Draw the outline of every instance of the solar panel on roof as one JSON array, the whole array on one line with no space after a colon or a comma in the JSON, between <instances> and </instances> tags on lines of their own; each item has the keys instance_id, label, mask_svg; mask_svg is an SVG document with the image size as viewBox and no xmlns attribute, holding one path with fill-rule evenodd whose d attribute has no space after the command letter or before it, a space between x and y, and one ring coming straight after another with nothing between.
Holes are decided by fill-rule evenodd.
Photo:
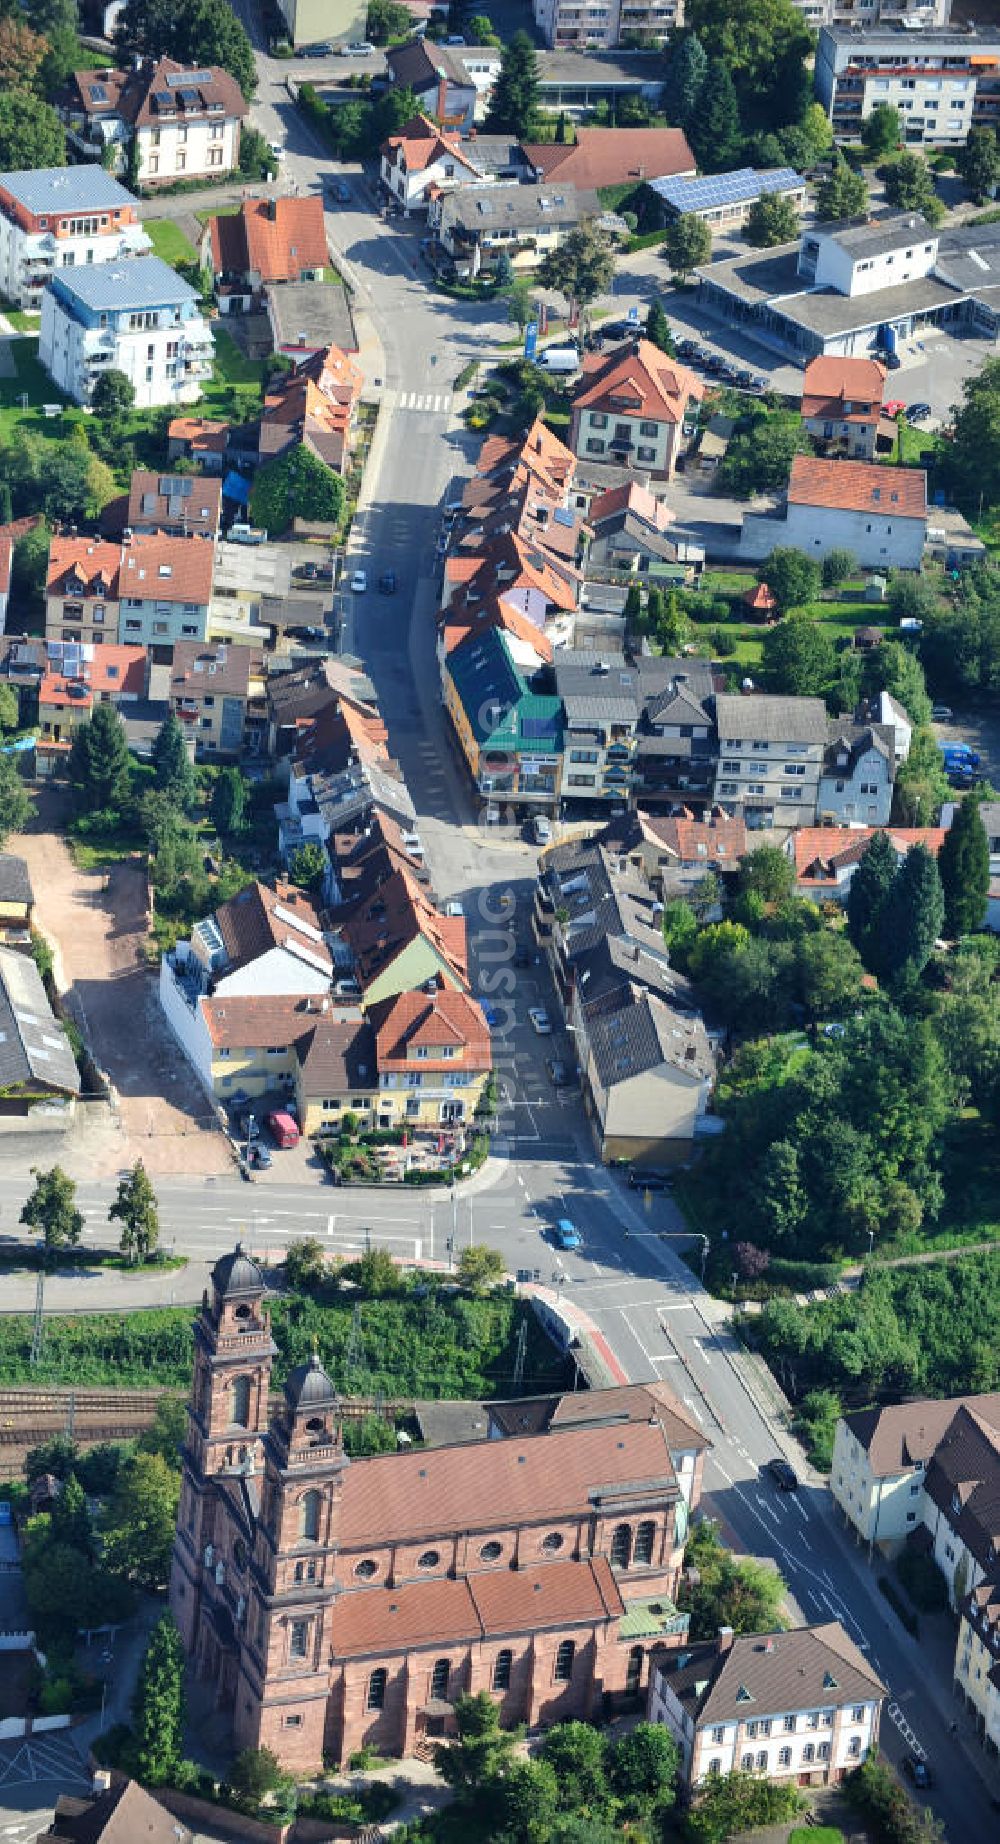
<instances>
[{"instance_id":1,"label":"solar panel on roof","mask_svg":"<svg viewBox=\"0 0 1000 1844\"><path fill-rule=\"evenodd\" d=\"M173 109L175 105L175 100L173 94L169 91L160 91L154 93L154 100L158 107Z\"/></svg>"},{"instance_id":2,"label":"solar panel on roof","mask_svg":"<svg viewBox=\"0 0 1000 1844\"><path fill-rule=\"evenodd\" d=\"M200 101L199 92L192 88L183 88L176 92L180 100L185 107L197 106Z\"/></svg>"},{"instance_id":3,"label":"solar panel on roof","mask_svg":"<svg viewBox=\"0 0 1000 1844\"><path fill-rule=\"evenodd\" d=\"M179 89L183 87L212 81L212 71L203 69L178 72L168 76L164 79L171 88Z\"/></svg>"}]
</instances>

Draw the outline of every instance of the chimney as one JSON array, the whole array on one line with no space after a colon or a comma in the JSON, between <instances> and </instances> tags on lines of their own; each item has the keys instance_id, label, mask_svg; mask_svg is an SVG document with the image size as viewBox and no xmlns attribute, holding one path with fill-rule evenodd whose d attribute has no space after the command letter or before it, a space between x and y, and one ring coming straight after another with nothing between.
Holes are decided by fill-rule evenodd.
<instances>
[{"instance_id":1,"label":"chimney","mask_svg":"<svg viewBox=\"0 0 1000 1844\"><path fill-rule=\"evenodd\" d=\"M732 1648L734 1637L734 1628L730 1625L723 1625L718 1628L717 1647L720 1654L726 1653Z\"/></svg>"},{"instance_id":2,"label":"chimney","mask_svg":"<svg viewBox=\"0 0 1000 1844\"><path fill-rule=\"evenodd\" d=\"M266 202L266 215L269 220L273 222L277 222L278 212L277 207L278 201L276 197L271 197Z\"/></svg>"},{"instance_id":3,"label":"chimney","mask_svg":"<svg viewBox=\"0 0 1000 1844\"><path fill-rule=\"evenodd\" d=\"M111 1786L111 1773L104 1769L95 1769L92 1781L92 1792L97 1795L109 1790Z\"/></svg>"}]
</instances>

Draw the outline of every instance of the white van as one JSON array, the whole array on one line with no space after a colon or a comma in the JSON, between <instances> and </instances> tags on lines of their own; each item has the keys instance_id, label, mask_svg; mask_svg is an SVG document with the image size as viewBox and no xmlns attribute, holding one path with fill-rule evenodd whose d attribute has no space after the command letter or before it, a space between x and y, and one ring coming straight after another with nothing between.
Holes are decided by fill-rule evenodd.
<instances>
[{"instance_id":1,"label":"white van","mask_svg":"<svg viewBox=\"0 0 1000 1844\"><path fill-rule=\"evenodd\" d=\"M237 522L231 525L226 535L227 539L231 542L254 546L266 544L268 535L266 530L252 527L248 522Z\"/></svg>"},{"instance_id":2,"label":"white van","mask_svg":"<svg viewBox=\"0 0 1000 1844\"><path fill-rule=\"evenodd\" d=\"M539 356L536 362L538 368L552 373L571 374L576 372L580 365L580 357L577 348L566 346L564 347L549 347Z\"/></svg>"}]
</instances>

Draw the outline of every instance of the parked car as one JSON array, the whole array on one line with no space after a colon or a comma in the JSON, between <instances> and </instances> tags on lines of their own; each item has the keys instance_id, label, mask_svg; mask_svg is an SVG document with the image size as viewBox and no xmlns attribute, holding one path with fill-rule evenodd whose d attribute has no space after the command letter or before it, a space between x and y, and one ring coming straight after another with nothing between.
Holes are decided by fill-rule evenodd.
<instances>
[{"instance_id":1,"label":"parked car","mask_svg":"<svg viewBox=\"0 0 1000 1844\"><path fill-rule=\"evenodd\" d=\"M945 704L934 704L932 707L931 717L933 722L943 723L952 722L954 715L953 710Z\"/></svg>"},{"instance_id":2,"label":"parked car","mask_svg":"<svg viewBox=\"0 0 1000 1844\"><path fill-rule=\"evenodd\" d=\"M307 561L295 567L293 574L296 579L308 581L317 581L319 572L319 567L315 562Z\"/></svg>"},{"instance_id":3,"label":"parked car","mask_svg":"<svg viewBox=\"0 0 1000 1844\"><path fill-rule=\"evenodd\" d=\"M552 1035L552 1025L547 1013L542 1007L531 1007L528 1011L528 1017L534 1031L539 1035Z\"/></svg>"},{"instance_id":4,"label":"parked car","mask_svg":"<svg viewBox=\"0 0 1000 1844\"><path fill-rule=\"evenodd\" d=\"M550 819L543 815L535 815L532 824L532 831L534 842L539 845L546 845L551 841L552 831Z\"/></svg>"},{"instance_id":5,"label":"parked car","mask_svg":"<svg viewBox=\"0 0 1000 1844\"><path fill-rule=\"evenodd\" d=\"M247 1154L247 1162L252 1169L267 1169L271 1167L273 1162L269 1149L262 1142L258 1141L250 1145Z\"/></svg>"},{"instance_id":6,"label":"parked car","mask_svg":"<svg viewBox=\"0 0 1000 1844\"><path fill-rule=\"evenodd\" d=\"M371 43L364 41L342 44L339 49L339 55L347 57L365 57L373 55L374 47Z\"/></svg>"},{"instance_id":7,"label":"parked car","mask_svg":"<svg viewBox=\"0 0 1000 1844\"><path fill-rule=\"evenodd\" d=\"M556 1088L565 1086L571 1081L566 1065L559 1057L548 1057L546 1061L546 1068L551 1081Z\"/></svg>"},{"instance_id":8,"label":"parked car","mask_svg":"<svg viewBox=\"0 0 1000 1844\"><path fill-rule=\"evenodd\" d=\"M914 1754L907 1754L902 1761L902 1770L916 1788L923 1790L930 1789L934 1783L933 1775L927 1761Z\"/></svg>"},{"instance_id":9,"label":"parked car","mask_svg":"<svg viewBox=\"0 0 1000 1844\"><path fill-rule=\"evenodd\" d=\"M391 595L396 592L397 584L397 579L394 571L390 570L381 573L378 579L378 590L380 594Z\"/></svg>"},{"instance_id":10,"label":"parked car","mask_svg":"<svg viewBox=\"0 0 1000 1844\"><path fill-rule=\"evenodd\" d=\"M678 343L677 350L679 357L686 360L693 360L699 357L701 349L698 343L685 337Z\"/></svg>"},{"instance_id":11,"label":"parked car","mask_svg":"<svg viewBox=\"0 0 1000 1844\"><path fill-rule=\"evenodd\" d=\"M280 163L284 160L286 151L283 144L274 140L268 141L268 149L272 157L275 161Z\"/></svg>"},{"instance_id":12,"label":"parked car","mask_svg":"<svg viewBox=\"0 0 1000 1844\"><path fill-rule=\"evenodd\" d=\"M672 1175L658 1170L639 1168L634 1168L629 1171L628 1184L630 1188L638 1190L663 1191L670 1189L674 1183Z\"/></svg>"},{"instance_id":13,"label":"parked car","mask_svg":"<svg viewBox=\"0 0 1000 1844\"><path fill-rule=\"evenodd\" d=\"M574 1225L569 1219L559 1219L552 1230L552 1240L559 1249L575 1249L581 1246L581 1237Z\"/></svg>"},{"instance_id":14,"label":"parked car","mask_svg":"<svg viewBox=\"0 0 1000 1844\"><path fill-rule=\"evenodd\" d=\"M776 1456L767 1462L766 1470L768 1474L781 1491L787 1491L796 1490L799 1483L798 1478L793 1468L787 1460Z\"/></svg>"},{"instance_id":15,"label":"parked car","mask_svg":"<svg viewBox=\"0 0 1000 1844\"><path fill-rule=\"evenodd\" d=\"M482 997L478 998L478 1003L489 1028L494 1029L500 1024L500 1015L498 1009Z\"/></svg>"},{"instance_id":16,"label":"parked car","mask_svg":"<svg viewBox=\"0 0 1000 1844\"><path fill-rule=\"evenodd\" d=\"M328 188L335 200L340 203L351 203L352 196L349 186L342 180L328 181Z\"/></svg>"},{"instance_id":17,"label":"parked car","mask_svg":"<svg viewBox=\"0 0 1000 1844\"><path fill-rule=\"evenodd\" d=\"M930 404L925 402L919 402L909 406L906 412L907 421L911 423L923 421L932 415L932 408Z\"/></svg>"},{"instance_id":18,"label":"parked car","mask_svg":"<svg viewBox=\"0 0 1000 1844\"><path fill-rule=\"evenodd\" d=\"M367 588L367 575L365 570L361 569L356 569L353 573L350 579L350 590L356 594L361 594L366 592Z\"/></svg>"},{"instance_id":19,"label":"parked car","mask_svg":"<svg viewBox=\"0 0 1000 1844\"><path fill-rule=\"evenodd\" d=\"M321 642L327 638L327 632L324 628L313 625L289 627L286 631L288 637L308 642Z\"/></svg>"},{"instance_id":20,"label":"parked car","mask_svg":"<svg viewBox=\"0 0 1000 1844\"><path fill-rule=\"evenodd\" d=\"M243 1138L251 1141L260 1137L260 1122L258 1116L252 1111L247 1111L242 1116L239 1124L241 1132Z\"/></svg>"}]
</instances>

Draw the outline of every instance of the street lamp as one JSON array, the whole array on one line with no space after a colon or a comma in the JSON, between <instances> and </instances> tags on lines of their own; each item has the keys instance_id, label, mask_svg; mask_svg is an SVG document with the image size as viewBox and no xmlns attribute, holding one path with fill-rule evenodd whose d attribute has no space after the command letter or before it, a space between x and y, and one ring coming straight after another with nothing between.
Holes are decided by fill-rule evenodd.
<instances>
[{"instance_id":1,"label":"street lamp","mask_svg":"<svg viewBox=\"0 0 1000 1844\"><path fill-rule=\"evenodd\" d=\"M867 1232L869 1239L869 1258L871 1258L873 1254L874 1236L874 1229L870 1226L867 1230Z\"/></svg>"},{"instance_id":2,"label":"street lamp","mask_svg":"<svg viewBox=\"0 0 1000 1844\"><path fill-rule=\"evenodd\" d=\"M706 1266L710 1243L708 1235L702 1235L701 1240L701 1279L703 1286L705 1282Z\"/></svg>"}]
</instances>

